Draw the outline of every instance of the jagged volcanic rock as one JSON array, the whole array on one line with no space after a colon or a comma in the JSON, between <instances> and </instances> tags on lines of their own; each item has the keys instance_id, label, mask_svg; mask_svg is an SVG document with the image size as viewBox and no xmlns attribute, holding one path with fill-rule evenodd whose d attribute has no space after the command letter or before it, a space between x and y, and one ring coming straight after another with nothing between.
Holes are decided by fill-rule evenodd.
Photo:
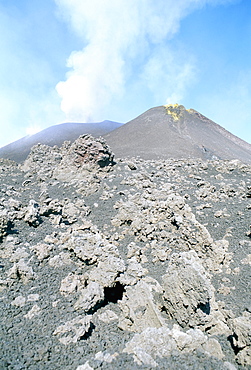
<instances>
[{"instance_id":1,"label":"jagged volcanic rock","mask_svg":"<svg viewBox=\"0 0 251 370\"><path fill-rule=\"evenodd\" d=\"M124 125L116 122L106 121L98 123L85 124L77 123L68 123L52 126L34 135L25 137L1 148L0 149L0 157L13 160L19 163L24 161L27 157L30 151L31 147L39 143L43 145L56 146L62 145L64 141L74 142L81 134L90 134L96 137L103 136L117 157L125 157L138 156L144 159L191 158L200 158L204 160L211 159L237 159L246 163L251 163L251 145L235 136L220 126L193 109L186 110L183 105L172 105L156 107L151 109Z\"/></svg>"},{"instance_id":2,"label":"jagged volcanic rock","mask_svg":"<svg viewBox=\"0 0 251 370\"><path fill-rule=\"evenodd\" d=\"M251 367L251 327L250 276L251 254L250 223L251 201L251 166L238 160L165 159L145 160L141 158L117 159L104 140L83 134L73 143L65 142L62 147L42 145L35 145L23 165L7 160L0 160L0 365L0 369L48 369L52 370L133 369L182 369L244 370Z\"/></svg>"},{"instance_id":3,"label":"jagged volcanic rock","mask_svg":"<svg viewBox=\"0 0 251 370\"><path fill-rule=\"evenodd\" d=\"M26 159L30 151L33 146L39 143L44 145L55 146L53 145L61 146L64 141L68 141L72 142L77 139L80 135L89 134L95 137L98 137L104 135L109 132L122 125L123 124L111 121L105 121L97 123L72 123L74 122L60 124L49 127L37 133L30 136L26 136L5 146L0 149L0 157L13 160L19 163Z\"/></svg>"}]
</instances>

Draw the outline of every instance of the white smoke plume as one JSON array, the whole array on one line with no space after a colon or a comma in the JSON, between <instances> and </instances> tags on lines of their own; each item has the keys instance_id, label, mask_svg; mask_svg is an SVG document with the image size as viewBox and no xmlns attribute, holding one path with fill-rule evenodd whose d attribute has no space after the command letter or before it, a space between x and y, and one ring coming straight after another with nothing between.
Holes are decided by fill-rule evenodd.
<instances>
[{"instance_id":1,"label":"white smoke plume","mask_svg":"<svg viewBox=\"0 0 251 370\"><path fill-rule=\"evenodd\" d=\"M102 110L119 99L123 99L124 95L131 93L129 87L134 86L134 91L140 90L137 85L141 86L141 90L147 89L160 104L172 99L181 100L187 87L193 78L195 65L193 60L188 58L183 61L168 47L168 42L178 30L180 22L184 17L194 10L207 4L215 5L229 2L230 0L77 0L55 0L61 15L83 42L83 50L73 51L69 57L67 65L70 69L66 76L66 81L59 82L56 87L58 93L61 98L61 108L67 119L78 121L89 121L102 118Z\"/></svg>"}]
</instances>

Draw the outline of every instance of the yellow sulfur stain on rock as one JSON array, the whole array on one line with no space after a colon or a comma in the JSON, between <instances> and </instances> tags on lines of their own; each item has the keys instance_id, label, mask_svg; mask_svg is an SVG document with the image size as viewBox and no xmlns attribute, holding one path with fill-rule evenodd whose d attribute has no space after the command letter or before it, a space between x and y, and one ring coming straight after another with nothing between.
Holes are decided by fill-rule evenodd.
<instances>
[{"instance_id":1,"label":"yellow sulfur stain on rock","mask_svg":"<svg viewBox=\"0 0 251 370\"><path fill-rule=\"evenodd\" d=\"M184 106L183 105L175 104L167 104L169 105L164 105L165 108L167 113L172 116L172 117L174 121L178 121L183 115L183 112L186 110Z\"/></svg>"}]
</instances>

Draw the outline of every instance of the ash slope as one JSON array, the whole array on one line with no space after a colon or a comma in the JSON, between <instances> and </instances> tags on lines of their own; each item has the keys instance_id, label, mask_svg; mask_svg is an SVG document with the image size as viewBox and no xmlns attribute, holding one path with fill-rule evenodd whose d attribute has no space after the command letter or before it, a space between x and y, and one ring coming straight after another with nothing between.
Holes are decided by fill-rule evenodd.
<instances>
[{"instance_id":1,"label":"ash slope","mask_svg":"<svg viewBox=\"0 0 251 370\"><path fill-rule=\"evenodd\" d=\"M86 134L90 134L96 137L102 136L111 131L121 126L123 124L117 122L109 121L102 121L104 122L92 123L72 123L74 122L67 123L51 126L33 135L24 137L1 148L0 149L0 157L3 158L13 160L19 163L23 162L27 157L30 152L31 148L38 143L53 146L55 145L60 146L62 145L64 141L68 141L72 142L77 139L81 135Z\"/></svg>"},{"instance_id":2,"label":"ash slope","mask_svg":"<svg viewBox=\"0 0 251 370\"><path fill-rule=\"evenodd\" d=\"M84 135L71 145L67 143L61 148L38 145L33 148L28 158L22 166L3 159L0 164L1 176L0 194L1 198L0 218L1 296L0 302L1 318L1 369L63 369L67 370L116 369L212 369L223 370L248 369L251 365L251 344L250 279L251 249L250 231L251 193L251 167L238 161L202 161L198 159L145 161L141 159L119 160L116 164L108 146L101 140Z\"/></svg>"},{"instance_id":3,"label":"ash slope","mask_svg":"<svg viewBox=\"0 0 251 370\"><path fill-rule=\"evenodd\" d=\"M104 137L116 155L123 158L132 156L139 156L145 159L188 158L200 158L204 160L211 159L238 159L246 163L251 163L251 145L235 136L220 126L196 111L191 109L187 111L182 105L177 105L162 106L150 109L138 117L117 129L105 135Z\"/></svg>"}]
</instances>

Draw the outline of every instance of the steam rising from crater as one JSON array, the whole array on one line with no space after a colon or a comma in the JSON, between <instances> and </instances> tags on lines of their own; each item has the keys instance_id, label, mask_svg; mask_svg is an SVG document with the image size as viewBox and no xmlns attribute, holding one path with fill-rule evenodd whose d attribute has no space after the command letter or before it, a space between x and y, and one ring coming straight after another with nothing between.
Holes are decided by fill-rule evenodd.
<instances>
[{"instance_id":1,"label":"steam rising from crater","mask_svg":"<svg viewBox=\"0 0 251 370\"><path fill-rule=\"evenodd\" d=\"M69 70L64 81L59 82L56 87L58 93L62 99L61 108L67 118L76 121L84 121L99 120L102 116L102 111L108 105L123 99L126 92L127 96L133 90L134 92L146 90L152 94L158 103L177 101L181 100L187 87L194 75L195 62L186 55L181 56L180 51L175 51L166 43L178 31L180 22L184 17L194 10L206 4L214 4L230 2L227 0L159 0L74 0L55 0L62 15L83 42L83 50L73 51L69 57L67 63Z\"/></svg>"}]
</instances>

